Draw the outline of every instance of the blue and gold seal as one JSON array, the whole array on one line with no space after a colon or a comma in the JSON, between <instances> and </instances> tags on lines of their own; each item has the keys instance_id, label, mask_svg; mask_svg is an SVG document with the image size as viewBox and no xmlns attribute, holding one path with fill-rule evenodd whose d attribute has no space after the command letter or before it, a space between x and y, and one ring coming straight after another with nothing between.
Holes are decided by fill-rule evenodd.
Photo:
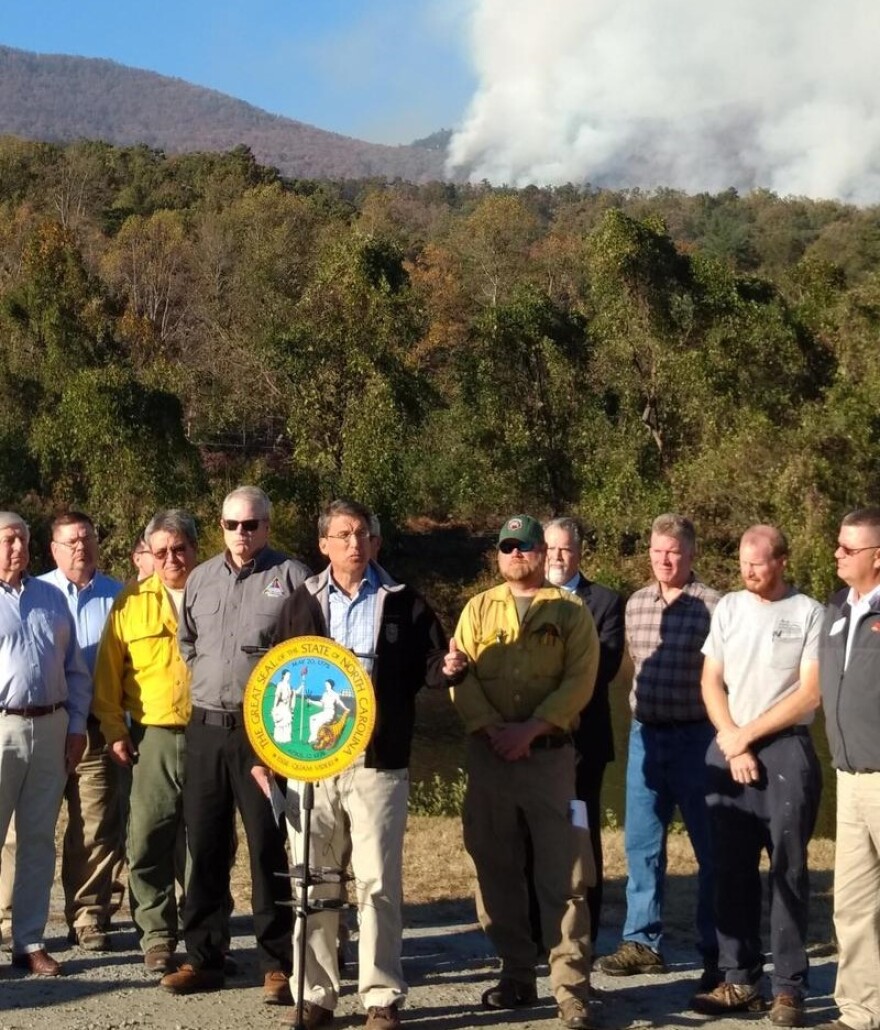
<instances>
[{"instance_id":1,"label":"blue and gold seal","mask_svg":"<svg viewBox=\"0 0 880 1030\"><path fill-rule=\"evenodd\" d=\"M261 762L281 776L302 781L315 781L337 774L349 766L366 748L375 725L375 699L370 679L353 653L330 639L316 636L304 636L291 639L271 649L259 662L250 676L244 695L244 721L248 737Z\"/></svg>"}]
</instances>

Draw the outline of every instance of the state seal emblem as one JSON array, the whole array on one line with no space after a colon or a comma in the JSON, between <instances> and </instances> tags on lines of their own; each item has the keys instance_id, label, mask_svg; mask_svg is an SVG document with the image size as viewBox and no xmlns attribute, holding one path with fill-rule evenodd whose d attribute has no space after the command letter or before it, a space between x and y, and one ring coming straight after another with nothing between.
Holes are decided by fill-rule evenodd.
<instances>
[{"instance_id":1,"label":"state seal emblem","mask_svg":"<svg viewBox=\"0 0 880 1030\"><path fill-rule=\"evenodd\" d=\"M353 653L330 639L316 636L304 636L291 639L271 649L258 663L250 675L244 696L244 721L248 737L258 757L266 766L284 777L309 782L335 775L349 766L366 748L375 725L375 699L370 679Z\"/></svg>"}]
</instances>

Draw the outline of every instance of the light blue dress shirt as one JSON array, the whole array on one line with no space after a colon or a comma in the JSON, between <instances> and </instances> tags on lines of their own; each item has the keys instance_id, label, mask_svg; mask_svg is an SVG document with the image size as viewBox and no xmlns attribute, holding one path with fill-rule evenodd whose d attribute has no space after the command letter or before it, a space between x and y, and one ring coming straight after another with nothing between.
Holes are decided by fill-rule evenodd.
<instances>
[{"instance_id":1,"label":"light blue dress shirt","mask_svg":"<svg viewBox=\"0 0 880 1030\"><path fill-rule=\"evenodd\" d=\"M350 598L334 584L331 573L329 581L329 634L333 640L354 652L368 676L372 673L374 659L368 656L375 652L376 638L375 614L377 596L380 580L372 565L368 565L364 578L359 586L357 594Z\"/></svg>"},{"instance_id":2,"label":"light blue dress shirt","mask_svg":"<svg viewBox=\"0 0 880 1030\"><path fill-rule=\"evenodd\" d=\"M106 620L116 597L123 590L123 584L100 572L96 572L91 582L80 590L58 568L37 578L56 587L63 593L75 622L77 640L86 662L90 675L94 674L98 648Z\"/></svg>"},{"instance_id":3,"label":"light blue dress shirt","mask_svg":"<svg viewBox=\"0 0 880 1030\"><path fill-rule=\"evenodd\" d=\"M0 580L0 708L25 708L62 703L69 713L69 733L85 734L92 695L92 681L77 641L75 623L62 594L52 586L26 574L19 592Z\"/></svg>"}]
</instances>

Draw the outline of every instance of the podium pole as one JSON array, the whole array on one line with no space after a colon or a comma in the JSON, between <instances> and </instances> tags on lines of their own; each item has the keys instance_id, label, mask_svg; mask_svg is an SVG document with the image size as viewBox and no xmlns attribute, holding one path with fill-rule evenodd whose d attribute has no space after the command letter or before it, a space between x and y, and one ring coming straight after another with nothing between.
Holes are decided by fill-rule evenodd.
<instances>
[{"instance_id":1,"label":"podium pole","mask_svg":"<svg viewBox=\"0 0 880 1030\"><path fill-rule=\"evenodd\" d=\"M311 882L310 843L312 810L314 806L314 785L310 780L304 783L301 798L301 806L303 821L303 857L302 861L303 875L300 887L300 903L296 913L297 920L301 922L297 953L298 958L296 1004L294 1030L306 1030L303 1017L306 954L307 950L308 918L310 911L308 893Z\"/></svg>"}]
</instances>

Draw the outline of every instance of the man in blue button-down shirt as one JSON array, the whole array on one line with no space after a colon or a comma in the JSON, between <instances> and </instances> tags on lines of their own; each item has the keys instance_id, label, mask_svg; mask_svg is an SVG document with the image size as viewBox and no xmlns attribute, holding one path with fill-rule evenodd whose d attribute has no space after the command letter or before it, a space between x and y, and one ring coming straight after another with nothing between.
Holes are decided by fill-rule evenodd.
<instances>
[{"instance_id":1,"label":"man in blue button-down shirt","mask_svg":"<svg viewBox=\"0 0 880 1030\"><path fill-rule=\"evenodd\" d=\"M124 853L124 831L121 769L111 760L97 718L89 714L86 749L79 767L68 779L65 791L69 819L63 842L61 874L65 897L65 913L71 941L90 951L107 950L114 876ZM63 592L76 626L76 636L91 676L94 672L98 647L109 611L123 584L98 571L98 542L95 527L88 515L73 510L55 517L51 526L51 553L57 567L39 578Z\"/></svg>"},{"instance_id":2,"label":"man in blue button-down shirt","mask_svg":"<svg viewBox=\"0 0 880 1030\"><path fill-rule=\"evenodd\" d=\"M13 964L42 976L58 976L62 969L47 953L43 939L55 866L54 831L67 776L74 771L85 749L87 720L92 691L91 680L77 641L75 624L62 594L56 589L27 575L29 531L23 519L13 512L0 512L0 838L5 838L10 821L15 817L18 841L12 912Z\"/></svg>"}]
</instances>

